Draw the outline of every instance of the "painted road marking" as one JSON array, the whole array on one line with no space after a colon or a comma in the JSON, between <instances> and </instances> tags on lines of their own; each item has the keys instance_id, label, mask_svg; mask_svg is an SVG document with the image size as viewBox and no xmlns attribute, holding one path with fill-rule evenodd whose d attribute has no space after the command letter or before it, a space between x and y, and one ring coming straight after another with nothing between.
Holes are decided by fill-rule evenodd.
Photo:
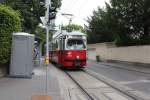
<instances>
[{"instance_id":1,"label":"painted road marking","mask_svg":"<svg viewBox=\"0 0 150 100\"><path fill-rule=\"evenodd\" d=\"M31 100L51 100L51 97L47 95L35 95L31 97Z\"/></svg>"}]
</instances>

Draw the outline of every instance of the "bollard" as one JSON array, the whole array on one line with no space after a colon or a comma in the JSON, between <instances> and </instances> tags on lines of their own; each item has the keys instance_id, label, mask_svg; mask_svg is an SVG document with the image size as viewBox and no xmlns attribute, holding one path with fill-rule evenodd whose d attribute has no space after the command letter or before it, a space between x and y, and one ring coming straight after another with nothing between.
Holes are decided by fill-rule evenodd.
<instances>
[{"instance_id":1,"label":"bollard","mask_svg":"<svg viewBox=\"0 0 150 100\"><path fill-rule=\"evenodd\" d=\"M99 62L100 62L100 58L98 54L96 57L96 61Z\"/></svg>"},{"instance_id":2,"label":"bollard","mask_svg":"<svg viewBox=\"0 0 150 100\"><path fill-rule=\"evenodd\" d=\"M49 57L45 57L45 62L44 62L47 66L49 63Z\"/></svg>"}]
</instances>

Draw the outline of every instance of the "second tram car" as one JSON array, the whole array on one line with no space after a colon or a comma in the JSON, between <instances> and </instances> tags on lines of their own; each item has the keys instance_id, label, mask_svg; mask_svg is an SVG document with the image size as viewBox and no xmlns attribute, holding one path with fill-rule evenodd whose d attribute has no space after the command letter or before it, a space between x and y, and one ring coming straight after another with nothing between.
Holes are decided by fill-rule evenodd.
<instances>
[{"instance_id":1,"label":"second tram car","mask_svg":"<svg viewBox=\"0 0 150 100\"><path fill-rule=\"evenodd\" d=\"M56 32L53 36L52 39L52 41L50 43L50 49L49 53L50 57L50 61L57 63L59 65L64 68L74 68L72 69L79 68L84 68L86 64L86 47L87 49L86 35L83 33L76 31L68 32L64 30Z\"/></svg>"}]
</instances>

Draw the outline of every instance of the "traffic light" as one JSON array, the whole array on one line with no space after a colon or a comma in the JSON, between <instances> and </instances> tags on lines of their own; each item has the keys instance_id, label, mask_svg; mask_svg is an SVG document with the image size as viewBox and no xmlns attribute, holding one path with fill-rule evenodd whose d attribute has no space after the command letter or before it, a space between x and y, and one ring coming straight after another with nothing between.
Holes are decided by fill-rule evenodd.
<instances>
[{"instance_id":1,"label":"traffic light","mask_svg":"<svg viewBox=\"0 0 150 100\"><path fill-rule=\"evenodd\" d=\"M57 12L56 9L56 7L51 7L49 8L50 12Z\"/></svg>"},{"instance_id":2,"label":"traffic light","mask_svg":"<svg viewBox=\"0 0 150 100\"><path fill-rule=\"evenodd\" d=\"M51 22L49 21L56 18L56 7L50 7L49 10L49 18L48 22Z\"/></svg>"},{"instance_id":3,"label":"traffic light","mask_svg":"<svg viewBox=\"0 0 150 100\"><path fill-rule=\"evenodd\" d=\"M51 12L49 15L49 20L55 19L56 15L56 13L55 12Z\"/></svg>"}]
</instances>

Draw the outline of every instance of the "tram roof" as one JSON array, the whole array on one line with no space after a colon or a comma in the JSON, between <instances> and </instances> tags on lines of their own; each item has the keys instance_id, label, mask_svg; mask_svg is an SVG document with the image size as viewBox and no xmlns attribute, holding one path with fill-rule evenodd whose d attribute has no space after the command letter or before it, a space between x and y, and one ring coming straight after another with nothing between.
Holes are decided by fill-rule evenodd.
<instances>
[{"instance_id":1,"label":"tram roof","mask_svg":"<svg viewBox=\"0 0 150 100\"><path fill-rule=\"evenodd\" d=\"M78 31L67 32L66 30L61 30L63 31L60 30L56 32L53 36L53 38L55 38L59 36L66 35L82 35L86 36L87 35L83 33Z\"/></svg>"}]
</instances>

